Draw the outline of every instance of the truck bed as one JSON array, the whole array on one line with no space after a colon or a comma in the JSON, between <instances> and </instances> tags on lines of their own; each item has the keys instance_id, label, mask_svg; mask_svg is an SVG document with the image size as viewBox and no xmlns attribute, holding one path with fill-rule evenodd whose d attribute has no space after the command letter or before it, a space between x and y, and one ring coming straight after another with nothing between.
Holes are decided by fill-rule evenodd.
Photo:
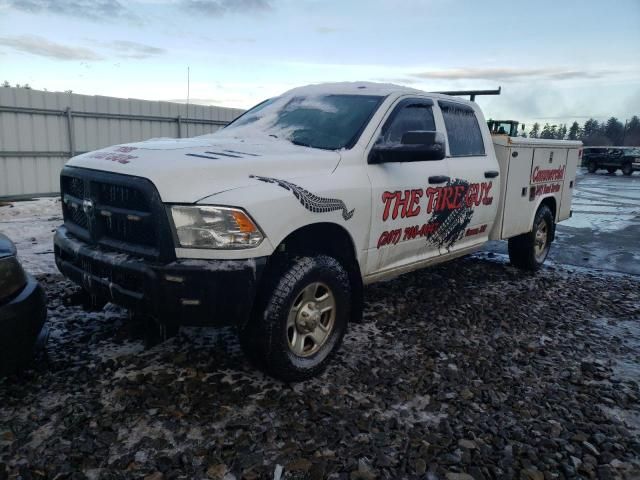
<instances>
[{"instance_id":1,"label":"truck bed","mask_svg":"<svg viewBox=\"0 0 640 480\"><path fill-rule=\"evenodd\" d=\"M554 199L546 201L555 204L555 221L559 222L570 217L572 196L582 143L578 141L535 139L502 135L494 135L493 144L500 168L500 187L501 193L496 220L490 235L490 240L507 239L530 231L535 213L542 202L548 198Z\"/></svg>"}]
</instances>

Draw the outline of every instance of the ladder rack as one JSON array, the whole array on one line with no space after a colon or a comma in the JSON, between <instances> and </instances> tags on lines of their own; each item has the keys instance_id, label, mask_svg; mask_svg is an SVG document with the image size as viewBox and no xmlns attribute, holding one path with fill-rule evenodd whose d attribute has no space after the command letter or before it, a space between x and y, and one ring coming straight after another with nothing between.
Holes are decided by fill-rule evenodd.
<instances>
[{"instance_id":1,"label":"ladder rack","mask_svg":"<svg viewBox=\"0 0 640 480\"><path fill-rule=\"evenodd\" d=\"M498 89L492 90L468 90L452 91L448 91L432 92L435 93L448 95L455 96L469 96L471 101L475 101L475 97L478 95L500 95L501 91L501 87L498 87Z\"/></svg>"}]
</instances>

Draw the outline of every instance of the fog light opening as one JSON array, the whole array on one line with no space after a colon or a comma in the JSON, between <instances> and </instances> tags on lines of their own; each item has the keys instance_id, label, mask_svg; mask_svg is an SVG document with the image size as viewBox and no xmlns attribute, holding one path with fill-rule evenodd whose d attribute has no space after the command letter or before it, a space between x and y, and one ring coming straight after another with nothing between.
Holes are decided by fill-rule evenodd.
<instances>
[{"instance_id":1,"label":"fog light opening","mask_svg":"<svg viewBox=\"0 0 640 480\"><path fill-rule=\"evenodd\" d=\"M200 300L194 299L188 299L182 298L180 301L182 306L198 306L201 304Z\"/></svg>"},{"instance_id":2,"label":"fog light opening","mask_svg":"<svg viewBox=\"0 0 640 480\"><path fill-rule=\"evenodd\" d=\"M184 277L172 275L165 275L165 280L170 282L179 283L184 283L185 279Z\"/></svg>"}]
</instances>

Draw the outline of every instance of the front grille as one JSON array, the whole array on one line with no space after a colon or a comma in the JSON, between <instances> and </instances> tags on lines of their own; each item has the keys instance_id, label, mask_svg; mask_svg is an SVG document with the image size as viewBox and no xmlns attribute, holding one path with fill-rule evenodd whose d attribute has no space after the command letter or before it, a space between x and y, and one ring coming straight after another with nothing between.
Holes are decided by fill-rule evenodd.
<instances>
[{"instance_id":1,"label":"front grille","mask_svg":"<svg viewBox=\"0 0 640 480\"><path fill-rule=\"evenodd\" d=\"M70 221L76 224L80 227L84 229L88 229L88 221L87 216L82 209L82 207L74 203L67 202L65 205L63 202L63 214L70 219Z\"/></svg>"},{"instance_id":2,"label":"front grille","mask_svg":"<svg viewBox=\"0 0 640 480\"><path fill-rule=\"evenodd\" d=\"M71 167L65 167L61 175L61 186L63 205L63 213L65 224L72 234L93 245L99 245L105 249L128 253L148 258L158 259L163 256L171 255L171 237L165 212L155 188L151 182L142 178Z\"/></svg>"},{"instance_id":3,"label":"front grille","mask_svg":"<svg viewBox=\"0 0 640 480\"><path fill-rule=\"evenodd\" d=\"M131 218L141 218L140 220L130 220L131 215L117 214L112 214L107 217L103 216L99 219L103 231L106 237L119 241L143 245L152 247L156 245L156 235L150 218L142 219L139 214Z\"/></svg>"},{"instance_id":4,"label":"front grille","mask_svg":"<svg viewBox=\"0 0 640 480\"><path fill-rule=\"evenodd\" d=\"M62 188L64 192L75 197L79 198L83 198L85 194L84 187L84 181L80 178L65 176L61 177Z\"/></svg>"},{"instance_id":5,"label":"front grille","mask_svg":"<svg viewBox=\"0 0 640 480\"><path fill-rule=\"evenodd\" d=\"M120 185L101 183L98 186L98 196L100 204L110 205L114 207L142 211L150 211L149 199L140 191L136 189Z\"/></svg>"},{"instance_id":6,"label":"front grille","mask_svg":"<svg viewBox=\"0 0 640 480\"><path fill-rule=\"evenodd\" d=\"M79 178L66 176L61 176L61 188L63 197L63 201L67 195L67 200L63 202L63 214L65 219L69 219L73 223L86 230L89 229L87 217L82 208L82 201L85 197L85 181ZM76 201L71 201L72 198Z\"/></svg>"}]
</instances>

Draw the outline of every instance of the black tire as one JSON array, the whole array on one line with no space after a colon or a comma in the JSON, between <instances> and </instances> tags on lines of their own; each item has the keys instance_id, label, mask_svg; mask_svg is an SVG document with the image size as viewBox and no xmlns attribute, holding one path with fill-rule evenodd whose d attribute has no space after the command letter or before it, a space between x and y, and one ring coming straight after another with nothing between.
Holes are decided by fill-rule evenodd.
<instances>
[{"instance_id":1,"label":"black tire","mask_svg":"<svg viewBox=\"0 0 640 480\"><path fill-rule=\"evenodd\" d=\"M631 163L625 163L622 168L622 173L627 176L628 176L632 175L633 171L633 168Z\"/></svg>"},{"instance_id":2,"label":"black tire","mask_svg":"<svg viewBox=\"0 0 640 480\"><path fill-rule=\"evenodd\" d=\"M607 172L610 174L612 174L616 172L617 168L615 167L607 167Z\"/></svg>"},{"instance_id":3,"label":"black tire","mask_svg":"<svg viewBox=\"0 0 640 480\"><path fill-rule=\"evenodd\" d=\"M511 264L521 269L531 271L537 271L543 264L548 254L553 237L554 221L553 215L550 209L545 205L541 205L536 213L533 224L533 228L531 232L508 239L508 251ZM546 241L544 249L539 255L536 255L536 234L541 228L543 221L546 227Z\"/></svg>"},{"instance_id":4,"label":"black tire","mask_svg":"<svg viewBox=\"0 0 640 480\"><path fill-rule=\"evenodd\" d=\"M589 173L594 173L598 170L598 166L596 162L594 161L589 161L588 166L587 164L587 169Z\"/></svg>"},{"instance_id":5,"label":"black tire","mask_svg":"<svg viewBox=\"0 0 640 480\"><path fill-rule=\"evenodd\" d=\"M27 311L28 305L22 307L23 312L18 316L12 315L0 317L1 332L0 337L0 378L16 373L30 365L34 356L36 344L47 316L46 297L43 288L38 285L32 295L35 300L31 300L32 307Z\"/></svg>"},{"instance_id":6,"label":"black tire","mask_svg":"<svg viewBox=\"0 0 640 480\"><path fill-rule=\"evenodd\" d=\"M274 377L286 382L302 381L314 377L322 372L340 346L347 327L351 306L351 288L346 270L336 259L325 255L290 258L282 268L278 268L265 279L265 284L258 297L251 320L240 332L240 343L246 355L255 365ZM317 351L306 356L298 356L290 345L291 324L287 328L287 323L291 309L307 287L316 283L326 285L335 302L335 312L333 317L332 326L323 343L317 346Z\"/></svg>"}]
</instances>

